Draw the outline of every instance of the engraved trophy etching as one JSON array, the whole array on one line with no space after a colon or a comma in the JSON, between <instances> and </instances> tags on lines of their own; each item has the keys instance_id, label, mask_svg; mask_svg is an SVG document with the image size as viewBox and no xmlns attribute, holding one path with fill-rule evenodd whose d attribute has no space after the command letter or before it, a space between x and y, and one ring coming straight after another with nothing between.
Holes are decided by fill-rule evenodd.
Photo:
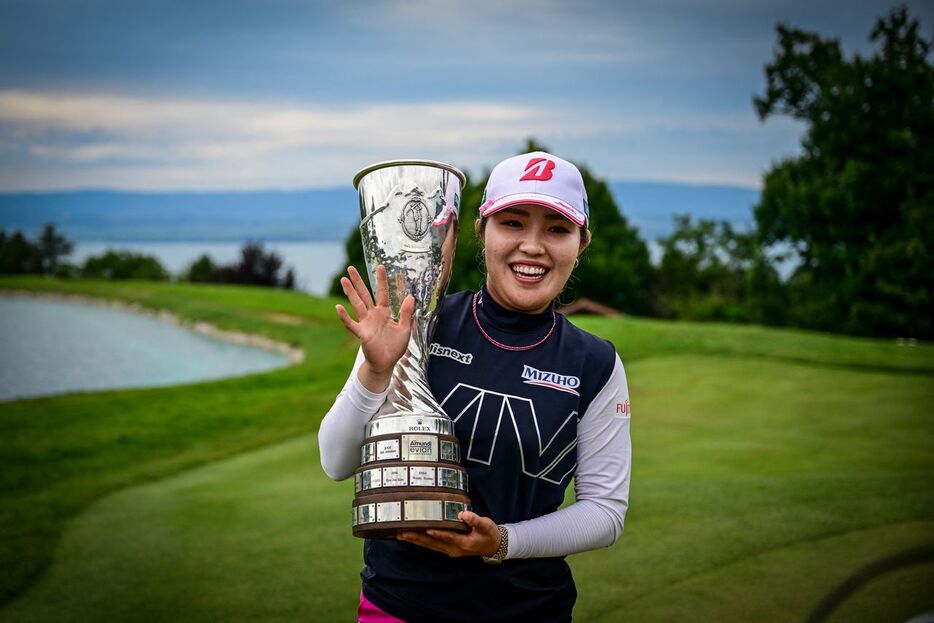
<instances>
[{"instance_id":1,"label":"engraved trophy etching","mask_svg":"<svg viewBox=\"0 0 934 623\"><path fill-rule=\"evenodd\" d=\"M359 193L361 216L360 231L371 285L376 285L376 266L384 264L388 275L390 306L393 318L398 320L402 301L410 293L416 300L409 347L394 368L386 403L366 426L360 466L355 474L355 498L353 504L353 535L364 538L393 538L398 531L437 528L468 530L457 514L469 508L466 471L460 466L460 449L452 420L445 414L431 392L427 381L427 365L433 328L450 275L456 240L460 195L465 178L462 172L448 164L421 160L398 160L374 164L356 173L353 182Z\"/></svg>"}]
</instances>

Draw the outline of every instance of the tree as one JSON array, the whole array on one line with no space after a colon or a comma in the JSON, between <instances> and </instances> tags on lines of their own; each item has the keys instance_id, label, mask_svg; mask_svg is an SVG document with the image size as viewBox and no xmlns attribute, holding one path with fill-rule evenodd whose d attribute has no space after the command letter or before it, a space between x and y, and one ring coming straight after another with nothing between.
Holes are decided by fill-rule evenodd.
<instances>
[{"instance_id":1,"label":"tree","mask_svg":"<svg viewBox=\"0 0 934 623\"><path fill-rule=\"evenodd\" d=\"M345 260L337 274L334 275L329 291L329 295L341 297L344 296L340 281L341 277L346 276L346 270L347 266L354 266L369 286L369 282L362 247L362 239L358 227L354 227L349 234L345 242Z\"/></svg>"},{"instance_id":2,"label":"tree","mask_svg":"<svg viewBox=\"0 0 934 623\"><path fill-rule=\"evenodd\" d=\"M675 230L670 236L658 239L663 252L658 272L659 298L662 316L703 320L719 320L744 321L749 319L744 303L746 273L752 254L751 236L736 233L728 223L702 219L694 224L689 215L675 216Z\"/></svg>"},{"instance_id":3,"label":"tree","mask_svg":"<svg viewBox=\"0 0 934 623\"><path fill-rule=\"evenodd\" d=\"M482 179L474 182L469 175L462 191L460 208L458 237L449 290L453 292L464 290L478 290L485 281L485 273L479 241L474 229L474 224L478 217L489 172L486 172Z\"/></svg>"},{"instance_id":4,"label":"tree","mask_svg":"<svg viewBox=\"0 0 934 623\"><path fill-rule=\"evenodd\" d=\"M290 268L285 277L280 279L279 273L283 265L282 257L274 251L266 251L262 243L254 241L247 241L241 249L241 257L237 264L218 266L210 274L208 281L224 283L231 283L290 288L294 286L294 272L289 280ZM208 266L203 260L210 262L210 258L203 256L196 264L200 262L199 273L207 270Z\"/></svg>"},{"instance_id":5,"label":"tree","mask_svg":"<svg viewBox=\"0 0 934 623\"><path fill-rule=\"evenodd\" d=\"M241 259L237 269L243 283L259 285L278 285L278 271L282 264L282 258L273 251L266 253L261 242L248 242L241 248Z\"/></svg>"},{"instance_id":6,"label":"tree","mask_svg":"<svg viewBox=\"0 0 934 623\"><path fill-rule=\"evenodd\" d=\"M68 256L73 250L73 244L55 230L55 226L50 223L44 226L36 244L38 260L41 272L45 274L57 274L59 267L59 262L60 258Z\"/></svg>"},{"instance_id":7,"label":"tree","mask_svg":"<svg viewBox=\"0 0 934 623\"><path fill-rule=\"evenodd\" d=\"M8 236L5 231L0 230L0 274L22 274L39 272L39 257L36 247L19 230Z\"/></svg>"},{"instance_id":8,"label":"tree","mask_svg":"<svg viewBox=\"0 0 934 623\"><path fill-rule=\"evenodd\" d=\"M573 274L568 286L569 293L575 296L589 298L632 314L651 315L656 312L656 304L653 298L653 284L655 277L647 246L639 236L637 229L629 225L613 198L606 181L598 178L585 166L577 165L582 175L587 193L590 213L589 227L592 232L592 241Z\"/></svg>"},{"instance_id":9,"label":"tree","mask_svg":"<svg viewBox=\"0 0 934 623\"><path fill-rule=\"evenodd\" d=\"M870 335L934 337L932 287L934 263L934 68L928 60L932 42L919 34L919 25L902 6L877 21L869 37L878 47L871 57L844 58L838 41L782 25L777 28L778 46L774 60L766 66L767 89L753 101L760 119L786 114L807 124L801 155L776 164L766 175L762 196L754 214L763 244L782 242L792 245L803 261L789 282L792 323L820 329Z\"/></svg>"}]
</instances>

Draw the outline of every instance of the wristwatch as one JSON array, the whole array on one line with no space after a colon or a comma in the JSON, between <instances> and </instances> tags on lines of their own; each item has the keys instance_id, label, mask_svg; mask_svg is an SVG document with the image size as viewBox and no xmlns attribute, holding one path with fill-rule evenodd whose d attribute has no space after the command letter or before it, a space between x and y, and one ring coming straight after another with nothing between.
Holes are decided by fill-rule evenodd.
<instances>
[{"instance_id":1,"label":"wristwatch","mask_svg":"<svg viewBox=\"0 0 934 623\"><path fill-rule=\"evenodd\" d=\"M500 564L506 556L508 552L508 531L506 527L499 525L498 528L500 535L499 548L490 556L482 556L482 562L489 564Z\"/></svg>"}]
</instances>

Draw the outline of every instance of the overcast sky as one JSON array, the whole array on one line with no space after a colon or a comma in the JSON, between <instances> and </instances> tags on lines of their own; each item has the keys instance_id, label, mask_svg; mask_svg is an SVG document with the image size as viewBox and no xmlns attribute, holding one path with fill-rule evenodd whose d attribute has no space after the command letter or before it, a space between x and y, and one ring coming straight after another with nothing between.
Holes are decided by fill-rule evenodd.
<instances>
[{"instance_id":1,"label":"overcast sky","mask_svg":"<svg viewBox=\"0 0 934 623\"><path fill-rule=\"evenodd\" d=\"M778 21L839 38L848 52L869 52L868 34L875 20L897 3L876 1L660 0L649 2L559 2L551 0L385 1L226 0L222 2L101 0L0 0L0 191L93 188L188 190L328 187L348 185L356 170L374 161L407 157L445 160L478 175L534 137L561 156L589 165L596 174L614 180L661 180L760 187L762 173L773 161L796 153L802 127L784 118L759 123L750 101L764 86L763 67L773 56ZM934 24L934 2L907 3L928 37Z\"/></svg>"}]
</instances>

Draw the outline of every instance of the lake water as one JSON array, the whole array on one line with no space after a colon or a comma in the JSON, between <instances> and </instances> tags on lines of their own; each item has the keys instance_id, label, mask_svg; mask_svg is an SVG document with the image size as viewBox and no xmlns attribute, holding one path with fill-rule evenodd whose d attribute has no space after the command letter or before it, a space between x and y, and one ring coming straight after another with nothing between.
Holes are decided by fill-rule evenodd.
<instances>
[{"instance_id":1,"label":"lake water","mask_svg":"<svg viewBox=\"0 0 934 623\"><path fill-rule=\"evenodd\" d=\"M0 296L0 400L84 390L159 386L221 378L274 369L289 364L288 359L280 354L210 338L149 316L98 305L50 300Z\"/></svg>"},{"instance_id":2,"label":"lake water","mask_svg":"<svg viewBox=\"0 0 934 623\"><path fill-rule=\"evenodd\" d=\"M155 256L170 273L177 275L186 270L191 263L203 254L209 255L215 264L230 264L238 261L243 244L239 242L195 242L95 241L80 241L75 243L75 249L67 260L80 266L88 256L101 255L109 249L130 251ZM333 276L345 266L346 258L343 243L338 241L326 242L272 242L263 244L266 251L275 251L283 260L282 275L288 267L293 267L296 278L296 289L316 295L327 294Z\"/></svg>"}]
</instances>

